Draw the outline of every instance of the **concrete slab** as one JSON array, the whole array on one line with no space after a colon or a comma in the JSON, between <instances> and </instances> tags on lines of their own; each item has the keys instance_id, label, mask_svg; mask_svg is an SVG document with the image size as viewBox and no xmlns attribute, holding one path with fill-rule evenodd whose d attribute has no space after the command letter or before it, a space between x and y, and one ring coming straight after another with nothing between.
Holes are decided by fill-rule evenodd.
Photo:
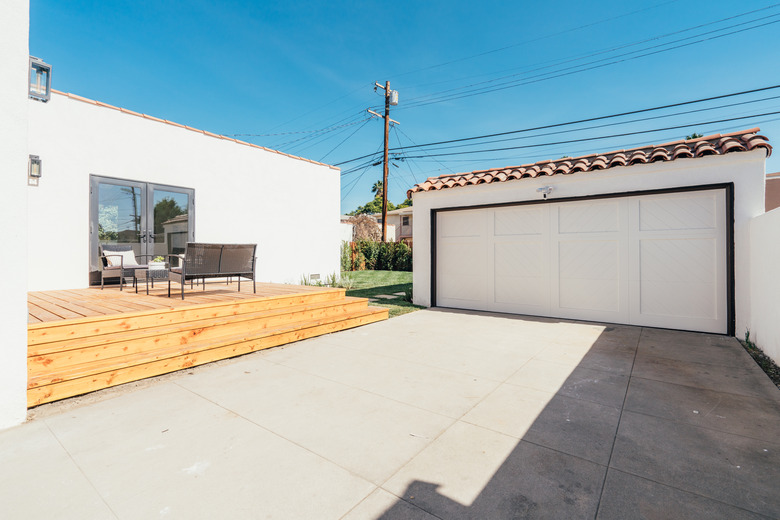
<instances>
[{"instance_id":1,"label":"concrete slab","mask_svg":"<svg viewBox=\"0 0 780 520\"><path fill-rule=\"evenodd\" d=\"M767 516L776 516L780 511L780 496L777 492L777 483L780 479L780 444L755 439L624 411L620 423L610 467L688 492L697 494Z\"/></svg>"},{"instance_id":2,"label":"concrete slab","mask_svg":"<svg viewBox=\"0 0 780 520\"><path fill-rule=\"evenodd\" d=\"M672 421L686 423L772 442L778 442L778 432L780 432L780 401L746 396L636 378L632 378L624 409Z\"/></svg>"},{"instance_id":3,"label":"concrete slab","mask_svg":"<svg viewBox=\"0 0 780 520\"><path fill-rule=\"evenodd\" d=\"M712 499L686 492L626 473L609 469L604 489L604 497L601 501L596 520L623 520L634 518L656 519L671 518L677 520L759 520L767 517Z\"/></svg>"},{"instance_id":4,"label":"concrete slab","mask_svg":"<svg viewBox=\"0 0 780 520\"><path fill-rule=\"evenodd\" d=\"M270 515L292 518L338 518L374 489L373 485L301 447L261 427L174 384L167 384L126 395L45 420L91 484L119 518L222 518L228 510L231 518L254 518ZM306 489L306 500L299 500L299 489ZM268 468L285 468L269 472Z\"/></svg>"},{"instance_id":5,"label":"concrete slab","mask_svg":"<svg viewBox=\"0 0 780 520\"><path fill-rule=\"evenodd\" d=\"M378 489L347 514L342 520L359 520L372 519L393 520L437 520L437 518L428 513L416 506L382 489Z\"/></svg>"},{"instance_id":6,"label":"concrete slab","mask_svg":"<svg viewBox=\"0 0 780 520\"><path fill-rule=\"evenodd\" d=\"M606 468L598 465L526 442L517 443L515 439L475 426L457 423L387 482L382 487L440 518L587 518L595 515L600 490Z\"/></svg>"},{"instance_id":7,"label":"concrete slab","mask_svg":"<svg viewBox=\"0 0 780 520\"><path fill-rule=\"evenodd\" d=\"M283 362L284 365L414 406L453 418L458 418L476 404L499 384L495 381L431 367L334 345L326 349L313 350L304 356L294 357Z\"/></svg>"},{"instance_id":8,"label":"concrete slab","mask_svg":"<svg viewBox=\"0 0 780 520\"><path fill-rule=\"evenodd\" d=\"M0 517L11 519L79 518L110 519L118 518L44 422L40 421L19 426L0 433Z\"/></svg>"},{"instance_id":9,"label":"concrete slab","mask_svg":"<svg viewBox=\"0 0 780 520\"><path fill-rule=\"evenodd\" d=\"M452 423L452 419L352 387L310 375L288 367L264 363L238 377L230 365L213 370L201 377L185 379L179 384L199 395L271 431L376 484L383 482Z\"/></svg>"},{"instance_id":10,"label":"concrete slab","mask_svg":"<svg viewBox=\"0 0 780 520\"><path fill-rule=\"evenodd\" d=\"M665 358L647 356L642 358L638 356L633 367L632 376L641 378L710 390L718 391L753 397L770 398L777 393L777 389L758 367L736 367L679 361Z\"/></svg>"},{"instance_id":11,"label":"concrete slab","mask_svg":"<svg viewBox=\"0 0 780 520\"><path fill-rule=\"evenodd\" d=\"M93 395L87 399L37 408L34 421L0 434L0 516L25 519L142 518L259 518L375 519L646 518L739 518L780 517L780 445L775 437L780 428L780 393L731 337L488 313L438 310L420 311L382 322L277 348Z\"/></svg>"}]
</instances>

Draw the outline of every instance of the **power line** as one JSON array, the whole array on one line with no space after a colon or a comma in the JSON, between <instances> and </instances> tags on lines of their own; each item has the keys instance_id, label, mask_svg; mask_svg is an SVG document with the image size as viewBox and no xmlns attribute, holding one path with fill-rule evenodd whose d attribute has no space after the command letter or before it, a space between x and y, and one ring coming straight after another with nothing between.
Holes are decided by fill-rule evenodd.
<instances>
[{"instance_id":1,"label":"power line","mask_svg":"<svg viewBox=\"0 0 780 520\"><path fill-rule=\"evenodd\" d=\"M531 135L498 139L447 146L428 146L423 148L427 151L432 151L456 148L460 148L468 146L478 146L486 144L510 141L570 133L635 123L660 119L677 117L690 114L710 111L756 103L777 99L780 99L780 95L768 97L736 103L731 103L717 106L660 115L590 126L567 130L562 130L551 132L535 134Z\"/></svg>"},{"instance_id":2,"label":"power line","mask_svg":"<svg viewBox=\"0 0 780 520\"><path fill-rule=\"evenodd\" d=\"M334 126L313 130L308 130L287 132L271 134L252 134L248 133L238 134L228 134L234 137L243 136L258 137L277 136L297 134L321 132L334 130L345 127L360 123L362 121L357 121L355 122L347 123L342 125Z\"/></svg>"},{"instance_id":3,"label":"power line","mask_svg":"<svg viewBox=\"0 0 780 520\"><path fill-rule=\"evenodd\" d=\"M436 145L468 141L535 131L561 127L609 119L671 108L738 96L771 90L780 88L780 84L732 93L663 105L647 108L600 116L564 122L521 129L448 140L440 141L418 145L407 146L405 149L430 147ZM368 154L334 164L336 166L346 164L370 157L376 154ZM390 150L397 150L396 147Z\"/></svg>"},{"instance_id":4,"label":"power line","mask_svg":"<svg viewBox=\"0 0 780 520\"><path fill-rule=\"evenodd\" d=\"M710 37L634 56L621 59L614 59L651 49L690 39L686 38L674 42L670 42L590 62L538 75L511 81L491 87L483 87L428 100L407 104L402 108L407 109L485 94L508 89L588 71L669 51L715 39L724 37L778 23L780 20L775 20L757 25ZM704 34L725 30L721 28ZM606 63L595 64L606 60L613 60ZM584 67L577 70L570 70L578 67ZM780 15L772 15L773 18ZM755 21L745 23L751 23Z\"/></svg>"},{"instance_id":5,"label":"power line","mask_svg":"<svg viewBox=\"0 0 780 520\"><path fill-rule=\"evenodd\" d=\"M353 132L329 151L325 155L320 158L319 162L321 162L329 155L343 144L365 126L372 118L367 118L361 126L360 126Z\"/></svg>"},{"instance_id":6,"label":"power line","mask_svg":"<svg viewBox=\"0 0 780 520\"><path fill-rule=\"evenodd\" d=\"M642 40L605 49L592 53L571 58L552 60L548 62L553 64L527 69L522 72L509 75L464 86L445 90L409 99L406 103L409 103L449 92L466 89L471 87L493 82L531 72L533 72L547 68L585 59L617 50L642 44L698 29L704 27L720 23L777 7L779 4L774 4L769 6L735 15L710 22L694 26ZM756 21L760 21L762 19L758 19L731 26L732 27L742 25ZM724 27L709 32L715 32L725 30L731 27ZM668 45L676 42L668 42L659 46ZM701 35L696 35L685 39L694 38ZM632 52L642 52L640 50Z\"/></svg>"},{"instance_id":7,"label":"power line","mask_svg":"<svg viewBox=\"0 0 780 520\"><path fill-rule=\"evenodd\" d=\"M506 147L490 149L443 153L439 154L428 154L421 156L407 156L407 158L414 159L428 157L435 157L476 153L481 153L540 147L581 142L643 134L662 131L687 128L709 124L712 124L766 116L780 114L780 111L757 114L753 114L745 116L693 123L682 125L616 134L545 143L541 143L511 147Z\"/></svg>"},{"instance_id":8,"label":"power line","mask_svg":"<svg viewBox=\"0 0 780 520\"><path fill-rule=\"evenodd\" d=\"M677 0L671 0L662 3L613 17L578 26L552 34L548 34L534 39L486 51L473 55L452 60L446 62L399 74L391 75L396 78L441 67L468 60L516 47L559 36L563 34L580 30L649 10L676 2Z\"/></svg>"}]
</instances>

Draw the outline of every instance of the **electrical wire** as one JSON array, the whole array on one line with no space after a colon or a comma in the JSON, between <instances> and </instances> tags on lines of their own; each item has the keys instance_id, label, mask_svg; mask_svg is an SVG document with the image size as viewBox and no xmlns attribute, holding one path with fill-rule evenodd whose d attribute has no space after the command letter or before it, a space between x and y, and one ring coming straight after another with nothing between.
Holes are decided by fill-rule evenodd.
<instances>
[{"instance_id":1,"label":"electrical wire","mask_svg":"<svg viewBox=\"0 0 780 520\"><path fill-rule=\"evenodd\" d=\"M775 111L759 114L753 114L745 116L708 121L668 127L615 134L576 139L547 143L541 143L511 147L507 147L479 150L474 150L459 152L452 152L437 154L428 154L421 156L407 156L407 158L413 159L425 157L435 157L476 153L481 153L521 149L534 148L545 146L583 142L642 134L677 129L689 128L702 125L719 123L766 116L780 114L780 111Z\"/></svg>"},{"instance_id":2,"label":"electrical wire","mask_svg":"<svg viewBox=\"0 0 780 520\"><path fill-rule=\"evenodd\" d=\"M329 151L323 156L319 160L321 163L325 158L342 145L349 139L352 137L366 125L372 118L367 118L361 126L360 126L353 132Z\"/></svg>"},{"instance_id":3,"label":"electrical wire","mask_svg":"<svg viewBox=\"0 0 780 520\"><path fill-rule=\"evenodd\" d=\"M430 147L436 145L469 141L515 134L561 127L621 117L654 111L700 103L772 90L780 88L780 84L753 89L680 102L600 116L593 117L552 124L494 133L455 139L446 140L418 145L407 146L406 149ZM368 154L334 164L336 166L346 164L370 157L376 154ZM392 152L398 149L392 148Z\"/></svg>"},{"instance_id":4,"label":"electrical wire","mask_svg":"<svg viewBox=\"0 0 780 520\"><path fill-rule=\"evenodd\" d=\"M778 23L780 20L774 20L757 25L737 30L724 34L709 37L690 42L629 57L623 57L661 46L669 45L676 42L671 42L598 60L527 78L518 79L491 87L485 87L448 95L426 101L420 101L416 103L408 103L396 110L403 110L490 93L567 76L637 59L669 51L755 29ZM606 63L595 64L606 60L613 60ZM724 29L719 29L706 34L719 31ZM691 38L685 38L677 42L686 40Z\"/></svg>"},{"instance_id":5,"label":"electrical wire","mask_svg":"<svg viewBox=\"0 0 780 520\"><path fill-rule=\"evenodd\" d=\"M710 22L694 26L630 43L617 46L591 53L570 58L564 58L548 61L549 65L537 64L534 68L522 70L522 72L500 77L485 81L441 91L413 98L407 99L405 105L418 100L454 91L461 90L487 83L491 83L499 80L517 76L524 73L533 72L547 68L585 59L603 54L680 34L705 27L713 25L777 7L779 4L774 4L769 6L735 15ZM762 18L731 26L734 27L761 20L765 18ZM725 30L731 27L724 27L709 32L715 32ZM676 42L668 42L660 45L668 45ZM695 38L696 36L685 38L688 39ZM481 74L477 76L483 76L487 74ZM460 78L461 79L467 79L470 77ZM451 80L446 82L451 83Z\"/></svg>"}]
</instances>

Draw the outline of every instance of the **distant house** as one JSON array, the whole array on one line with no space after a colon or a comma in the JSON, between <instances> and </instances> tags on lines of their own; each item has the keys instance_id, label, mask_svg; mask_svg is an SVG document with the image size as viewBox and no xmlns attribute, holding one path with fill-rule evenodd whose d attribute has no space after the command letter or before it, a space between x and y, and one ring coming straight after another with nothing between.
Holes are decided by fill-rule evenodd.
<instances>
[{"instance_id":1,"label":"distant house","mask_svg":"<svg viewBox=\"0 0 780 520\"><path fill-rule=\"evenodd\" d=\"M390 211L387 212L388 230L388 241L403 242L411 246L413 235L412 227L413 213L413 207L410 206ZM381 212L373 215L381 226L382 218ZM393 226L394 232L391 236L390 229Z\"/></svg>"},{"instance_id":2,"label":"distant house","mask_svg":"<svg viewBox=\"0 0 780 520\"><path fill-rule=\"evenodd\" d=\"M765 209L767 212L780 207L780 172L767 174L765 188Z\"/></svg>"}]
</instances>

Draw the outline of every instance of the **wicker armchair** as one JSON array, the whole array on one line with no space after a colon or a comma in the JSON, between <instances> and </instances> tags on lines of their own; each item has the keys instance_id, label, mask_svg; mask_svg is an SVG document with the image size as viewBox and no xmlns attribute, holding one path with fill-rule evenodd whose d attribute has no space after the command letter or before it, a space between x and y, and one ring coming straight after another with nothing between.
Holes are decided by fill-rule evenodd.
<instances>
[{"instance_id":1,"label":"wicker armchair","mask_svg":"<svg viewBox=\"0 0 780 520\"><path fill-rule=\"evenodd\" d=\"M136 258L150 257L152 255L135 255L134 250L132 245L124 244L100 244L101 291L104 287L104 281L108 278L120 278L120 291L122 290L126 277L134 278L134 273L136 269L145 269L149 266L145 263L140 265L136 260Z\"/></svg>"}]
</instances>

